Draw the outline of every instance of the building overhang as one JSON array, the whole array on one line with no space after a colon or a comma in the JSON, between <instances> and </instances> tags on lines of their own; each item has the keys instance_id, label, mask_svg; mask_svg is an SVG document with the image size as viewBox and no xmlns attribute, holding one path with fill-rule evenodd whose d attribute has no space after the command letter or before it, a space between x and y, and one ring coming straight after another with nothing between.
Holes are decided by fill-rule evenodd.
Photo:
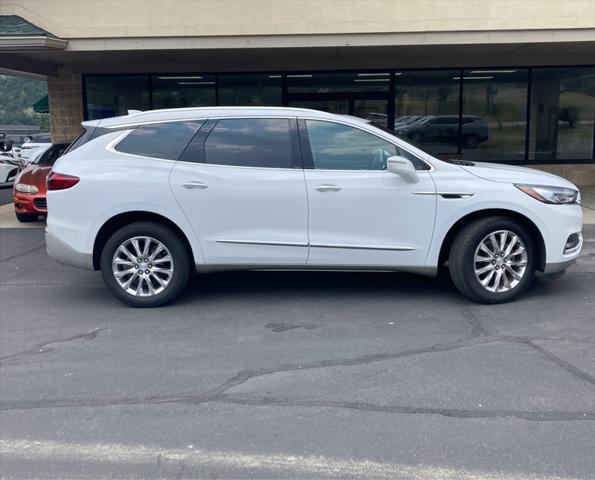
<instances>
[{"instance_id":1,"label":"building overhang","mask_svg":"<svg viewBox=\"0 0 595 480\"><path fill-rule=\"evenodd\" d=\"M77 73L145 73L203 71L208 72L319 70L333 70L361 68L445 68L524 65L530 66L595 64L595 28L574 29L435 32L416 32L347 34L269 35L247 36L248 35L173 37L72 38L65 40L49 35L42 38L38 35L25 38L0 37L0 72L14 71L40 75L55 75L59 66L68 64Z\"/></svg>"},{"instance_id":2,"label":"building overhang","mask_svg":"<svg viewBox=\"0 0 595 480\"><path fill-rule=\"evenodd\" d=\"M21 36L0 36L0 49L3 53L10 52L36 51L53 50L64 50L68 44L68 40L43 35Z\"/></svg>"}]
</instances>

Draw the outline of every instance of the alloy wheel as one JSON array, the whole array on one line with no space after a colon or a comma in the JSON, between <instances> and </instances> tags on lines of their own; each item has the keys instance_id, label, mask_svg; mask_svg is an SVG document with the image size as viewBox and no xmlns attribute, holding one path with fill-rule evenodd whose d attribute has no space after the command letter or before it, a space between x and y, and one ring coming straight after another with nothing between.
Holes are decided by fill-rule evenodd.
<instances>
[{"instance_id":1,"label":"alloy wheel","mask_svg":"<svg viewBox=\"0 0 595 480\"><path fill-rule=\"evenodd\" d=\"M139 236L124 240L116 250L112 260L112 272L119 286L130 295L141 297L150 297L161 293L169 284L172 279L174 271L173 257L165 245L155 238L146 236Z\"/></svg>"},{"instance_id":2,"label":"alloy wheel","mask_svg":"<svg viewBox=\"0 0 595 480\"><path fill-rule=\"evenodd\" d=\"M507 292L515 288L521 281L527 269L528 259L526 246L520 236L509 230L497 230L485 236L479 244L474 255L474 273L481 286L490 292L499 293Z\"/></svg>"}]
</instances>

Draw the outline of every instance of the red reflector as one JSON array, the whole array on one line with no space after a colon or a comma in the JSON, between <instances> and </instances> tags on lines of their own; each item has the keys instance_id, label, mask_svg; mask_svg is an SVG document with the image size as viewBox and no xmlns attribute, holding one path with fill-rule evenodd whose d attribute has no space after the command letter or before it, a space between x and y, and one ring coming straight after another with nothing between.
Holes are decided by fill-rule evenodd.
<instances>
[{"instance_id":1,"label":"red reflector","mask_svg":"<svg viewBox=\"0 0 595 480\"><path fill-rule=\"evenodd\" d=\"M47 190L50 191L60 190L67 189L72 187L78 183L80 179L75 176L67 175L54 172L51 172L47 179Z\"/></svg>"}]
</instances>

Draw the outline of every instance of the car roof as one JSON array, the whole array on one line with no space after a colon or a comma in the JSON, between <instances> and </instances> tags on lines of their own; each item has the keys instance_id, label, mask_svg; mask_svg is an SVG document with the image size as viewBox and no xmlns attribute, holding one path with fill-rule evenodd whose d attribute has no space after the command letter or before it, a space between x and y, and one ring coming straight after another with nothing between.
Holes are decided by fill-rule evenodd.
<instances>
[{"instance_id":1,"label":"car roof","mask_svg":"<svg viewBox=\"0 0 595 480\"><path fill-rule=\"evenodd\" d=\"M123 116L115 117L92 121L83 122L83 125L106 127L112 127L154 122L192 120L192 119L225 117L232 116L246 116L267 117L271 116L292 117L303 117L340 120L346 120L351 123L344 115L333 114L316 110L290 107L243 107L197 107L154 110L135 113Z\"/></svg>"}]
</instances>

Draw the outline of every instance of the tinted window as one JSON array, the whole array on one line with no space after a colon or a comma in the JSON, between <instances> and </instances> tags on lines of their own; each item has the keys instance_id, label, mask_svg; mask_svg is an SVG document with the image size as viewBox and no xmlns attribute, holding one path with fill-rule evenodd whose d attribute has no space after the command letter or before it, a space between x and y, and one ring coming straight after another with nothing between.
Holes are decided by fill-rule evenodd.
<instances>
[{"instance_id":1,"label":"tinted window","mask_svg":"<svg viewBox=\"0 0 595 480\"><path fill-rule=\"evenodd\" d=\"M39 165L46 166L52 166L59 157L62 156L69 145L67 142L63 144L58 144L54 145L41 155L35 163Z\"/></svg>"},{"instance_id":2,"label":"tinted window","mask_svg":"<svg viewBox=\"0 0 595 480\"><path fill-rule=\"evenodd\" d=\"M215 81L215 77L211 75L158 75L152 77L151 85L152 87L152 108L170 108L200 106L210 106L216 104Z\"/></svg>"},{"instance_id":3,"label":"tinted window","mask_svg":"<svg viewBox=\"0 0 595 480\"><path fill-rule=\"evenodd\" d=\"M447 70L429 71L418 71L396 72L395 77L395 117L394 128L397 133L411 141L422 146L427 151L438 157L446 157L458 153L458 125L460 80L454 79L461 76L458 70ZM428 120L436 117L447 117L453 120L445 123L453 125L448 129Z\"/></svg>"},{"instance_id":4,"label":"tinted window","mask_svg":"<svg viewBox=\"0 0 595 480\"><path fill-rule=\"evenodd\" d=\"M387 157L398 155L396 146L376 136L353 127L335 123L320 121L306 120L307 128L313 158L314 168L319 169L344 170L385 170Z\"/></svg>"},{"instance_id":5,"label":"tinted window","mask_svg":"<svg viewBox=\"0 0 595 480\"><path fill-rule=\"evenodd\" d=\"M533 80L531 92L529 159L535 162L563 162L573 160L593 160L595 141L595 67L573 67L569 68L534 68L533 73Z\"/></svg>"},{"instance_id":6,"label":"tinted window","mask_svg":"<svg viewBox=\"0 0 595 480\"><path fill-rule=\"evenodd\" d=\"M292 168L292 146L290 128L290 123L288 119L226 119L219 120L205 142L205 151L206 163L221 165L230 165L250 167Z\"/></svg>"},{"instance_id":7,"label":"tinted window","mask_svg":"<svg viewBox=\"0 0 595 480\"><path fill-rule=\"evenodd\" d=\"M465 70L463 74L463 117L471 118L472 122L462 124L460 142L463 160L496 161L522 161L525 156L528 80L528 69L490 69L488 70Z\"/></svg>"},{"instance_id":8,"label":"tinted window","mask_svg":"<svg viewBox=\"0 0 595 480\"><path fill-rule=\"evenodd\" d=\"M194 121L190 122L172 122L139 126L122 140L117 145L115 149L119 152L163 159L177 160L191 139L201 126L204 121Z\"/></svg>"},{"instance_id":9,"label":"tinted window","mask_svg":"<svg viewBox=\"0 0 595 480\"><path fill-rule=\"evenodd\" d=\"M99 119L128 114L127 111L131 109L144 110L148 110L150 106L149 93L149 77L146 75L116 75L112 76L94 75L85 76L87 119Z\"/></svg>"}]
</instances>

